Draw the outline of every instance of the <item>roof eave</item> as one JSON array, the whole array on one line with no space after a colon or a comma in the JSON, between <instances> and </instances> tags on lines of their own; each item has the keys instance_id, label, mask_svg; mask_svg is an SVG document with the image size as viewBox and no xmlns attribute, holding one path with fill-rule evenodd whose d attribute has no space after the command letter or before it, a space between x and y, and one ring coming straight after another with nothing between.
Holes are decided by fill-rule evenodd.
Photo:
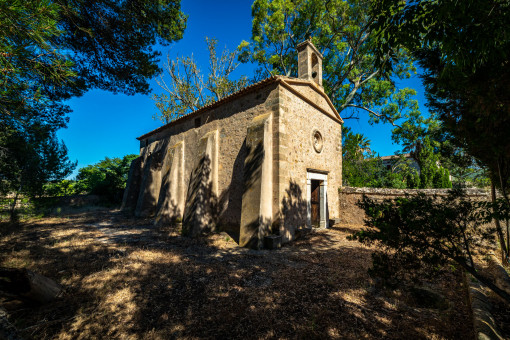
<instances>
[{"instance_id":1,"label":"roof eave","mask_svg":"<svg viewBox=\"0 0 510 340\"><path fill-rule=\"evenodd\" d=\"M182 116L168 123L145 134L136 138L137 140L141 140L149 137L169 127L185 120L191 119L191 118L208 110L216 107L232 100L240 96L251 92L264 86L271 84L275 82L280 81L281 76L272 76L262 80L259 82L246 87L230 95L210 104L206 105L202 107L197 110L190 113Z\"/></svg>"}]
</instances>

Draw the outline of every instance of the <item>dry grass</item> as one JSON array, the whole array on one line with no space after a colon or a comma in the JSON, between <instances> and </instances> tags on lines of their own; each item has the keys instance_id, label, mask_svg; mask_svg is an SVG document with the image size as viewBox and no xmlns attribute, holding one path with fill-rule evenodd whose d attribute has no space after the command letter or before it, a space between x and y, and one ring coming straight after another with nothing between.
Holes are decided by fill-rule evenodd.
<instances>
[{"instance_id":1,"label":"dry grass","mask_svg":"<svg viewBox=\"0 0 510 340\"><path fill-rule=\"evenodd\" d=\"M458 273L452 273L429 286L446 297L447 309L428 309L416 304L405 290L390 291L376 288L366 273L373 250L346 239L346 235L360 226L337 226L327 231L315 232L277 251L256 251L239 248L226 234L215 234L200 240L183 238L169 230L153 230L149 221L128 219L116 212L96 211L62 218L48 218L26 223L16 229L3 230L0 240L0 266L26 267L56 280L67 287L63 296L51 304L40 306L3 297L2 303L10 312L12 321L27 338L58 339L120 338L125 339L214 338L332 338L351 339L368 338L403 339L414 338L443 339L472 337L472 327L466 301L466 293Z\"/></svg>"}]
</instances>

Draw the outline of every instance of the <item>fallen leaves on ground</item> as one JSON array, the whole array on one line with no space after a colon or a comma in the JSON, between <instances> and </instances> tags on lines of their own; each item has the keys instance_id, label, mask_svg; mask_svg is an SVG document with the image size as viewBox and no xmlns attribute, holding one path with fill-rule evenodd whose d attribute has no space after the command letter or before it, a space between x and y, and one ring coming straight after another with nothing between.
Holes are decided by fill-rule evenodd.
<instances>
[{"instance_id":1,"label":"fallen leaves on ground","mask_svg":"<svg viewBox=\"0 0 510 340\"><path fill-rule=\"evenodd\" d=\"M447 309L432 309L417 305L405 290L388 290L377 287L367 273L374 250L345 237L362 226L338 225L328 230L313 232L277 251L240 249L232 238L221 232L197 240L182 237L170 229L155 229L149 220L128 218L115 211L104 210L72 215L65 218L48 218L30 221L14 229L3 230L0 236L0 262L3 266L26 267L54 279L66 287L63 296L48 305L32 305L4 296L0 300L9 311L11 320L26 338L55 339L123 338L129 339L210 338L329 338L348 339L371 338L400 339L436 339L469 338L473 335L465 288L459 271L450 273L429 285L446 299Z\"/></svg>"}]
</instances>

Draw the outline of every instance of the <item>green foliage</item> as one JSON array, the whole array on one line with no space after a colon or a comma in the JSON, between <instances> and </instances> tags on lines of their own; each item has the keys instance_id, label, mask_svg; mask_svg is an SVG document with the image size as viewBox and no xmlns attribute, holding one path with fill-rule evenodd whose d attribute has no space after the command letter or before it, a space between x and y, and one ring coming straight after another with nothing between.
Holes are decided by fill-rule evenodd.
<instances>
[{"instance_id":1,"label":"green foliage","mask_svg":"<svg viewBox=\"0 0 510 340\"><path fill-rule=\"evenodd\" d=\"M510 3L506 0L485 1L481 0L462 1L450 0L416 1L380 0L373 2L369 9L374 18L371 28L377 36L379 48L377 53L381 57L385 56L398 46L404 46L413 52L419 50L440 47L441 58L445 61L455 74L457 69L469 72L463 76L489 65L502 68L501 58L508 57L509 45L507 30L510 24ZM386 69L390 69L399 64L385 63Z\"/></svg>"},{"instance_id":2,"label":"green foliage","mask_svg":"<svg viewBox=\"0 0 510 340\"><path fill-rule=\"evenodd\" d=\"M65 156L65 147L55 140L54 131L66 125L69 108L60 101L73 93L72 79L76 76L72 62L64 54L59 52L56 40L63 32L58 26L60 6L47 0L23 1L0 1L0 71L2 75L0 83L0 178L2 178L3 190L16 190L20 185L26 189L28 177L37 178L51 152ZM44 176L39 183L46 181L48 176ZM33 174L28 173L35 170Z\"/></svg>"},{"instance_id":3,"label":"green foliage","mask_svg":"<svg viewBox=\"0 0 510 340\"><path fill-rule=\"evenodd\" d=\"M205 81L203 75L197 65L193 57L178 57L174 60L170 60L168 55L166 66L165 64L166 73L160 76L157 82L164 92L160 94L154 94L152 98L160 112L160 114L154 117L166 123L186 114L194 111L206 105L223 98L245 87L248 83L248 79L244 75L236 80L231 79L231 74L239 65L236 60L240 55L240 50L232 51L225 49L219 57L216 50L217 40L206 38L207 47L209 54L209 73Z\"/></svg>"},{"instance_id":4,"label":"green foliage","mask_svg":"<svg viewBox=\"0 0 510 340\"><path fill-rule=\"evenodd\" d=\"M487 244L493 242L494 228L484 223L492 219L491 210L481 204L468 199L462 190L455 190L445 197L427 197L422 194L378 202L366 197L358 204L367 214L366 224L368 228L353 234L351 238L365 244L376 244L382 251L374 254L371 275L384 278L387 283L394 284L400 283L404 280L418 281L421 276L433 276L443 269L450 261L454 261L502 297L510 301L510 295L499 288L489 279L481 275L475 266L472 256L489 253L490 249Z\"/></svg>"},{"instance_id":5,"label":"green foliage","mask_svg":"<svg viewBox=\"0 0 510 340\"><path fill-rule=\"evenodd\" d=\"M9 193L14 193L14 197L11 209L11 220L16 220L16 208L17 200L20 195L30 197L34 197L43 194L43 186L46 182L54 180L59 180L70 174L77 164L69 161L67 154L67 150L64 144L58 141L53 131L45 126L39 124L35 124L22 131L10 130L4 133L5 138L4 142L5 152L0 154L0 193L4 194Z\"/></svg>"},{"instance_id":6,"label":"green foliage","mask_svg":"<svg viewBox=\"0 0 510 340\"><path fill-rule=\"evenodd\" d=\"M441 166L439 161L439 157L435 154L428 137L425 137L422 144L418 145L415 157L420 168L420 188L451 188L451 183L448 179L446 182L444 176L449 176L446 169Z\"/></svg>"},{"instance_id":7,"label":"green foliage","mask_svg":"<svg viewBox=\"0 0 510 340\"><path fill-rule=\"evenodd\" d=\"M409 50L424 70L423 78L429 105L437 123L429 125L425 135L422 130L412 136L393 131L397 140L405 145L414 144L422 136L428 135L441 156L441 164L450 170L453 177L462 184L486 186L488 175L487 170L497 175L495 159L509 156L508 138L504 132L509 125L508 93L508 52L510 48L510 41L504 32L508 31L510 3L506 0L488 2L483 0L467 1L420 1L404 2L396 0L374 1L370 8L374 21L371 26L379 47L377 54L382 58L390 54L392 50L403 47ZM394 66L391 59L383 65L383 70L391 71ZM506 169L509 165L500 163L499 168ZM499 156L494 157L494 152L498 152Z\"/></svg>"},{"instance_id":8,"label":"green foliage","mask_svg":"<svg viewBox=\"0 0 510 340\"><path fill-rule=\"evenodd\" d=\"M343 149L342 175L343 181L343 185L355 187L380 187L405 188L405 181L402 173L389 171L385 169L381 160L370 148L370 142L364 135L357 133L352 133L349 128L343 126L343 139L342 143Z\"/></svg>"},{"instance_id":9,"label":"green foliage","mask_svg":"<svg viewBox=\"0 0 510 340\"><path fill-rule=\"evenodd\" d=\"M323 62L324 89L344 119L356 118L360 112L368 112L371 123L384 122L394 123L402 117L403 112L417 109L415 102L410 99L416 92L410 88L399 89L391 79L409 77L415 69L406 51L402 49L391 50L396 66L389 74L383 74L380 67L376 66L376 55L377 47L373 32L368 28L374 19L367 12L372 0L334 0L330 1L316 0L255 0L252 6L252 37L250 42L243 42L239 47L242 51L242 60L250 60L259 64L258 77L263 77L272 74L281 74L289 76L297 76L297 45L309 38L324 57ZM382 56L382 63L389 59Z\"/></svg>"},{"instance_id":10,"label":"green foliage","mask_svg":"<svg viewBox=\"0 0 510 340\"><path fill-rule=\"evenodd\" d=\"M510 70L493 65L489 65L467 76L461 68L453 75L448 74L451 70L446 66L445 62L440 59L437 50L420 52L422 66L428 70L424 77L424 83L426 87L429 104L438 114L443 123L446 130L453 136L452 143L465 149L467 153L475 158L481 169L486 169L495 184L502 190L506 191L510 186L510 141L506 132L510 127L510 106L507 101L510 96L507 84L510 79ZM502 64L507 62L502 60Z\"/></svg>"},{"instance_id":11,"label":"green foliage","mask_svg":"<svg viewBox=\"0 0 510 340\"><path fill-rule=\"evenodd\" d=\"M388 188L405 189L409 186L407 184L406 181L407 177L404 173L398 172L394 172L390 170L386 170L382 179L380 183L380 187Z\"/></svg>"},{"instance_id":12,"label":"green foliage","mask_svg":"<svg viewBox=\"0 0 510 340\"><path fill-rule=\"evenodd\" d=\"M252 39L250 43L244 42L240 45L245 57L250 54L251 60L258 63L260 75L279 74L297 76L297 55L295 51L297 45L309 37L323 55L324 87L344 119L357 118L360 110L368 112L370 123L388 122L395 125L391 139L404 146L403 153L411 152L415 153L425 137L429 137L441 164L453 170L454 175L461 180L466 180L471 173L479 170L471 157L467 156L460 148L454 148L447 135L443 133L441 124L433 114L429 117L425 117L420 113L418 103L413 97L417 93L411 88L398 89L390 79L406 78L414 71L414 67L406 51L399 46L386 46L385 55L380 54L380 38L379 31L369 28L374 24L374 18L379 18L377 13L371 15L367 9L375 3L371 1L328 1L314 0L284 1L256 0L252 6L253 20ZM376 161L363 163L358 159L347 158L344 162L347 166L344 172L350 185L367 185L374 186L387 185L401 187L405 181L396 174L388 174L385 185L362 177L373 178L375 173L381 174ZM432 180L436 171L429 166L420 185L424 187L440 186ZM413 186L417 185L416 181L411 181ZM449 186L444 182L440 187ZM386 63L392 66L389 70Z\"/></svg>"},{"instance_id":13,"label":"green foliage","mask_svg":"<svg viewBox=\"0 0 510 340\"><path fill-rule=\"evenodd\" d=\"M406 159L403 155L394 159L389 169L386 169L382 161L370 148L370 141L361 134L353 134L349 128L343 127L343 161L342 165L343 173L343 184L347 186L360 187L372 187L395 188L401 189L410 188L451 188L452 186L448 170L440 166L439 160L438 156L434 154L428 138L424 138L424 144L419 146L419 151L416 158L421 170L420 175L413 165L411 160Z\"/></svg>"},{"instance_id":14,"label":"green foliage","mask_svg":"<svg viewBox=\"0 0 510 340\"><path fill-rule=\"evenodd\" d=\"M133 154L131 155L127 155L122 158L108 158L108 157L96 164L87 166L80 169L76 179L75 190L76 192L94 194L102 196L111 202L120 202L122 198L122 193L125 187L131 162L139 156Z\"/></svg>"},{"instance_id":15,"label":"green foliage","mask_svg":"<svg viewBox=\"0 0 510 340\"><path fill-rule=\"evenodd\" d=\"M95 1L79 0L71 2L55 2L47 0L29 0L0 1L0 70L2 77L0 84L0 113L2 120L1 133L8 128L22 129L36 121L56 129L66 126L69 109L62 101L93 88L129 94L149 92L148 80L159 71L157 64L159 53L151 48L157 42L164 44L182 37L186 19L180 11L180 2L176 0L165 0L154 2L149 0L129 1Z\"/></svg>"},{"instance_id":16,"label":"green foliage","mask_svg":"<svg viewBox=\"0 0 510 340\"><path fill-rule=\"evenodd\" d=\"M53 131L45 126L35 124L29 128L23 131L9 130L4 134L5 137L4 144L6 152L0 153L0 194L14 193L11 209L11 221L14 221L17 217L16 205L20 196L26 196L30 198L43 194L43 186L46 182L54 180L59 180L70 174L76 166L76 163L71 162L67 156L67 150L64 144L58 141Z\"/></svg>"},{"instance_id":17,"label":"green foliage","mask_svg":"<svg viewBox=\"0 0 510 340\"><path fill-rule=\"evenodd\" d=\"M510 65L507 60L510 43L507 33L510 29L510 3L506 0L486 1L482 0L464 1L447 0L417 1L382 0L373 3L370 9L375 19L371 27L375 33L379 48L378 55L385 56L396 48L404 47L411 51L424 71L423 78L429 107L435 112L442 125L442 133L449 138L451 149L462 150L455 157L475 166L467 174L474 182L486 172L492 183L492 197L496 199L495 186L500 189L506 206L510 206L508 191L510 187L510 139L507 134L510 127L510 86ZM508 223L506 241L497 212L504 208L495 204L492 208L503 261L508 263L510 255L508 244ZM393 65L390 61L383 66L385 71L391 72ZM463 219L459 212L458 219Z\"/></svg>"},{"instance_id":18,"label":"green foliage","mask_svg":"<svg viewBox=\"0 0 510 340\"><path fill-rule=\"evenodd\" d=\"M14 217L17 196L21 194L32 196L41 194L43 183L67 176L75 165L68 160L65 145L56 139L55 131L66 126L70 109L64 102L74 96L78 96L93 88L129 94L149 92L148 80L159 71L157 64L159 53L151 47L157 42L164 44L182 37L186 19L180 11L180 0L98 1L79 0L68 2L63 1L35 0L31 1L13 0L0 2L0 142L0 191L16 192L11 217Z\"/></svg>"},{"instance_id":19,"label":"green foliage","mask_svg":"<svg viewBox=\"0 0 510 340\"><path fill-rule=\"evenodd\" d=\"M376 158L374 153L370 149L370 141L361 134L355 134L351 132L349 128L343 127L343 139L342 143L343 149L342 176L344 185L356 187L373 187L378 186L381 175L383 171L382 163L379 158Z\"/></svg>"},{"instance_id":20,"label":"green foliage","mask_svg":"<svg viewBox=\"0 0 510 340\"><path fill-rule=\"evenodd\" d=\"M396 0L383 0L372 3L371 11L375 19L372 28L376 34L379 47L379 55L385 55L395 48L403 47L409 49L424 70L423 79L430 108L436 112L442 126L444 135L448 136L452 146L463 150L459 156L467 155L475 158L476 162L467 162L476 165L467 174L474 182L485 170L493 181L505 194L510 184L510 140L506 131L510 128L510 106L507 101L510 96L508 84L510 77L510 67L508 63L508 52L510 48L510 40L505 33L510 29L510 4L507 0L487 1L480 0L459 2L454 0L438 1L422 1L404 2ZM392 63L386 63L387 69L392 67Z\"/></svg>"},{"instance_id":21,"label":"green foliage","mask_svg":"<svg viewBox=\"0 0 510 340\"><path fill-rule=\"evenodd\" d=\"M433 182L433 187L436 188L452 188L452 184L450 178L449 170L441 167L440 166L434 175Z\"/></svg>"},{"instance_id":22,"label":"green foliage","mask_svg":"<svg viewBox=\"0 0 510 340\"><path fill-rule=\"evenodd\" d=\"M434 156L439 164L450 172L457 183L469 186L475 186L486 187L486 174L473 157L466 153L465 149L457 145L453 141L453 136L445 130L442 123L433 112L429 117L423 117L419 111L412 110L405 113L402 122L392 130L392 140L397 143L403 146L402 152L410 153L416 156L426 139L433 151ZM446 187L451 187L446 183L440 184L435 184L432 186L441 188Z\"/></svg>"},{"instance_id":23,"label":"green foliage","mask_svg":"<svg viewBox=\"0 0 510 340\"><path fill-rule=\"evenodd\" d=\"M60 181L55 181L49 182L44 185L44 191L45 195L52 197L67 196L73 195L78 193L77 190L77 183L76 181L64 179Z\"/></svg>"},{"instance_id":24,"label":"green foliage","mask_svg":"<svg viewBox=\"0 0 510 340\"><path fill-rule=\"evenodd\" d=\"M180 10L180 0L158 0L116 1L102 0L96 1L76 0L72 2L60 2L58 25L63 30L57 41L62 51L70 51L77 78L74 84L84 90L96 88L113 92L122 92L128 94L142 93L147 94L151 90L148 81L161 71L157 64L160 52L152 48L156 43L165 46L171 42L182 38L187 18Z\"/></svg>"},{"instance_id":25,"label":"green foliage","mask_svg":"<svg viewBox=\"0 0 510 340\"><path fill-rule=\"evenodd\" d=\"M421 185L419 173L418 175L417 171L411 171L413 172L408 172L406 176L406 181L408 188L415 189L420 188Z\"/></svg>"},{"instance_id":26,"label":"green foliage","mask_svg":"<svg viewBox=\"0 0 510 340\"><path fill-rule=\"evenodd\" d=\"M55 134L43 126L33 126L31 130L23 134L17 131L11 131L6 140L7 151L2 155L0 155L0 172L2 180L0 188L1 193L17 192L24 195L33 196L41 194L43 184L48 181L61 179L67 176L75 168L76 164L69 161L65 145L57 140Z\"/></svg>"}]
</instances>

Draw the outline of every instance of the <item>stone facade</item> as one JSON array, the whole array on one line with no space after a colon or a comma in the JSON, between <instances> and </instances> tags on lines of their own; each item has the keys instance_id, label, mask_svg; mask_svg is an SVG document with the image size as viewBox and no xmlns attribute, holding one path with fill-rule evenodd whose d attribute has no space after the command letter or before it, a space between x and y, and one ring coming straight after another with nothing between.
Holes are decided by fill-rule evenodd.
<instances>
[{"instance_id":1,"label":"stone facade","mask_svg":"<svg viewBox=\"0 0 510 340\"><path fill-rule=\"evenodd\" d=\"M283 243L294 239L298 230L310 228L315 219L320 227L327 227L330 219L339 218L338 189L341 185L342 156L341 143L341 119L322 87L322 70L318 71L322 57L308 41L300 46L300 79L280 76L271 77L140 137L140 158L133 162L123 203L123 210L133 211L137 216L155 216L155 223L164 225L181 219L185 235L195 236L210 230L224 230L232 234L242 247L262 248L265 235L280 235ZM303 62L302 58L309 58L309 63ZM317 191L311 192L313 186Z\"/></svg>"},{"instance_id":2,"label":"stone facade","mask_svg":"<svg viewBox=\"0 0 510 340\"><path fill-rule=\"evenodd\" d=\"M380 201L387 199L391 199L391 200L408 195L411 196L416 195L419 193L429 196L447 196L450 189L404 189L382 188L366 188L344 187L339 190L339 208L342 212L340 217L339 222L349 224L363 225L366 218L365 212L356 204L362 199L364 195L372 199ZM466 196L475 201L490 201L490 192L486 190L473 188L475 189L466 189Z\"/></svg>"}]
</instances>

